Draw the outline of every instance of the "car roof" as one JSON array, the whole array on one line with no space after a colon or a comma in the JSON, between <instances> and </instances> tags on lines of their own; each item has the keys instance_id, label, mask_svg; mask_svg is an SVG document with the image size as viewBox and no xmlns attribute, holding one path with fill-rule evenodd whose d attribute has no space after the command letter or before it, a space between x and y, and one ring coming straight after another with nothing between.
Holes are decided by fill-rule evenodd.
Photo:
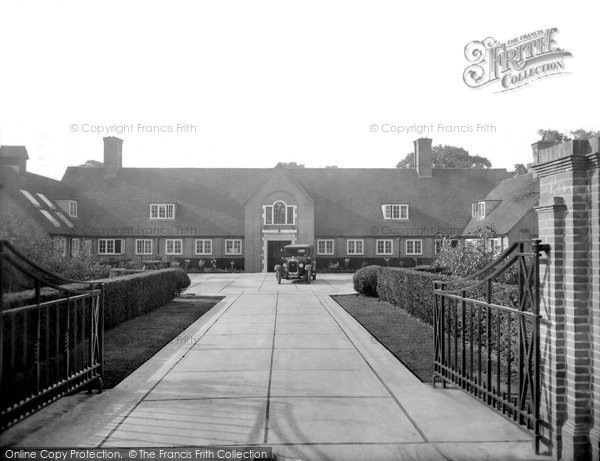
<instances>
[{"instance_id":1,"label":"car roof","mask_svg":"<svg viewBox=\"0 0 600 461\"><path fill-rule=\"evenodd\" d=\"M299 248L310 248L314 246L310 244L291 244L289 245L284 246L284 248L288 248L292 249Z\"/></svg>"}]
</instances>

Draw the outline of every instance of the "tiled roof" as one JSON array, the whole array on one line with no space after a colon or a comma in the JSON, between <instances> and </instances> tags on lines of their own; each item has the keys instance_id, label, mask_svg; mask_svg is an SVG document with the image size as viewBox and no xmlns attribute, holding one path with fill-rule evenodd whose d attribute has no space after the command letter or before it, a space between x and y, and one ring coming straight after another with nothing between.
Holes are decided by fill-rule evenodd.
<instances>
[{"instance_id":1,"label":"tiled roof","mask_svg":"<svg viewBox=\"0 0 600 461\"><path fill-rule=\"evenodd\" d=\"M419 178L413 169L320 169L301 168L286 170L286 174L311 196L315 205L315 236L361 236L381 234L384 226L392 227L401 235L434 235L439 228L452 229L459 233L469 221L472 201L477 197L485 196L491 189L508 175L505 169L480 170L434 169L431 178ZM97 204L99 208L91 207L91 221L106 220L103 210L109 209L112 214L132 228L154 233L177 232L181 235L226 236L240 236L244 234L244 203L273 173L275 169L175 169L123 168L116 179L105 179L102 168L69 167L62 180L80 195ZM380 207L385 203L410 203L410 219L405 221L384 221ZM176 220L149 220L149 203L177 203Z\"/></svg>"},{"instance_id":2,"label":"tiled roof","mask_svg":"<svg viewBox=\"0 0 600 461\"><path fill-rule=\"evenodd\" d=\"M18 203L25 212L49 234L66 235L90 235L95 234L96 230L91 228L94 224L100 232L108 226L124 226L126 223L99 204L90 201L64 183L50 178L27 172L21 176L9 167L0 165L0 176L2 180L0 193L5 193ZM59 205L56 200L78 200L78 218L71 218ZM91 219L95 215L103 215L102 221L98 222Z\"/></svg>"},{"instance_id":3,"label":"tiled roof","mask_svg":"<svg viewBox=\"0 0 600 461\"><path fill-rule=\"evenodd\" d=\"M497 205L487 214L483 220L479 220L472 218L469 223L465 228L464 235L472 234L478 230L488 227L493 228L498 235L505 235L512 231L515 226L537 205L539 198L539 180L533 177L533 173L528 173L510 178L500 182L497 186L486 195L478 198L474 198L472 202L484 201L489 202L497 202Z\"/></svg>"}]
</instances>

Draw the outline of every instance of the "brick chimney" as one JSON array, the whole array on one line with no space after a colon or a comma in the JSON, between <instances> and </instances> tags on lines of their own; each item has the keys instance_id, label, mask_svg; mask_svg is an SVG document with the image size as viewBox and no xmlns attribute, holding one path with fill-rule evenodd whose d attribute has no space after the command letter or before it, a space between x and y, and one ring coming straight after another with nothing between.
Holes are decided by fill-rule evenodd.
<instances>
[{"instance_id":1,"label":"brick chimney","mask_svg":"<svg viewBox=\"0 0 600 461\"><path fill-rule=\"evenodd\" d=\"M414 155L415 167L418 177L432 177L432 163L433 159L432 148L432 139L428 138L420 138L414 141Z\"/></svg>"},{"instance_id":2,"label":"brick chimney","mask_svg":"<svg viewBox=\"0 0 600 461\"><path fill-rule=\"evenodd\" d=\"M533 154L533 163L534 165L540 163L539 160L539 152L558 143L552 140L542 140L536 142L531 145Z\"/></svg>"},{"instance_id":3,"label":"brick chimney","mask_svg":"<svg viewBox=\"0 0 600 461\"><path fill-rule=\"evenodd\" d=\"M111 136L103 138L104 144L104 178L116 178L118 175L122 167L122 149L123 139Z\"/></svg>"},{"instance_id":4,"label":"brick chimney","mask_svg":"<svg viewBox=\"0 0 600 461\"><path fill-rule=\"evenodd\" d=\"M23 175L27 172L26 168L27 160L29 159L27 151L25 146L0 146L0 164L10 167L19 175Z\"/></svg>"}]
</instances>

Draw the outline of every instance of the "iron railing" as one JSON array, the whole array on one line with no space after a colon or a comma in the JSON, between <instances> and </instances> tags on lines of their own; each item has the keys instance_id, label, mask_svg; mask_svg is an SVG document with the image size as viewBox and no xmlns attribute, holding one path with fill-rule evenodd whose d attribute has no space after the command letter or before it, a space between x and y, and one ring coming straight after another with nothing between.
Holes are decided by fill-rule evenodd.
<instances>
[{"instance_id":1,"label":"iron railing","mask_svg":"<svg viewBox=\"0 0 600 461\"><path fill-rule=\"evenodd\" d=\"M0 240L0 432L26 416L66 394L87 386L102 388L103 351L103 285L95 282L82 282L62 277L46 270L34 261L22 254L9 242ZM14 292L15 285L29 290Z\"/></svg>"},{"instance_id":2,"label":"iron railing","mask_svg":"<svg viewBox=\"0 0 600 461\"><path fill-rule=\"evenodd\" d=\"M537 240L530 242L516 242L492 263L476 274L460 279L434 282L434 365L433 386L438 379L445 385L452 384L475 396L505 416L530 430L534 434L534 450L539 453L540 437L540 341L539 337L540 319L539 311L540 291L539 265L541 252L550 249ZM506 285L499 282L511 272L517 286Z\"/></svg>"}]
</instances>

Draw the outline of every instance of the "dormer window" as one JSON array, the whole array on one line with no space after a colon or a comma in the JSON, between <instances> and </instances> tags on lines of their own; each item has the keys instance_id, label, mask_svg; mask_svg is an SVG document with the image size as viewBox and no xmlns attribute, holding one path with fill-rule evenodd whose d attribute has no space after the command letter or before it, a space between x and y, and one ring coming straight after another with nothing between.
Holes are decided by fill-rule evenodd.
<instances>
[{"instance_id":1,"label":"dormer window","mask_svg":"<svg viewBox=\"0 0 600 461\"><path fill-rule=\"evenodd\" d=\"M479 220L481 220L485 219L485 205L486 205L485 201L480 202L472 203L472 218Z\"/></svg>"},{"instance_id":2,"label":"dormer window","mask_svg":"<svg viewBox=\"0 0 600 461\"><path fill-rule=\"evenodd\" d=\"M404 220L409 219L409 204L382 204L382 210L384 219L393 220Z\"/></svg>"},{"instance_id":3,"label":"dormer window","mask_svg":"<svg viewBox=\"0 0 600 461\"><path fill-rule=\"evenodd\" d=\"M69 200L69 212L68 210L69 217L72 217L77 218L78 216L78 202L75 200Z\"/></svg>"},{"instance_id":4,"label":"dormer window","mask_svg":"<svg viewBox=\"0 0 600 461\"><path fill-rule=\"evenodd\" d=\"M175 204L150 204L150 219L175 219Z\"/></svg>"},{"instance_id":5,"label":"dormer window","mask_svg":"<svg viewBox=\"0 0 600 461\"><path fill-rule=\"evenodd\" d=\"M288 205L281 201L277 201L272 205L267 205L263 207L264 223L266 225L294 225L296 216L296 206Z\"/></svg>"}]
</instances>

